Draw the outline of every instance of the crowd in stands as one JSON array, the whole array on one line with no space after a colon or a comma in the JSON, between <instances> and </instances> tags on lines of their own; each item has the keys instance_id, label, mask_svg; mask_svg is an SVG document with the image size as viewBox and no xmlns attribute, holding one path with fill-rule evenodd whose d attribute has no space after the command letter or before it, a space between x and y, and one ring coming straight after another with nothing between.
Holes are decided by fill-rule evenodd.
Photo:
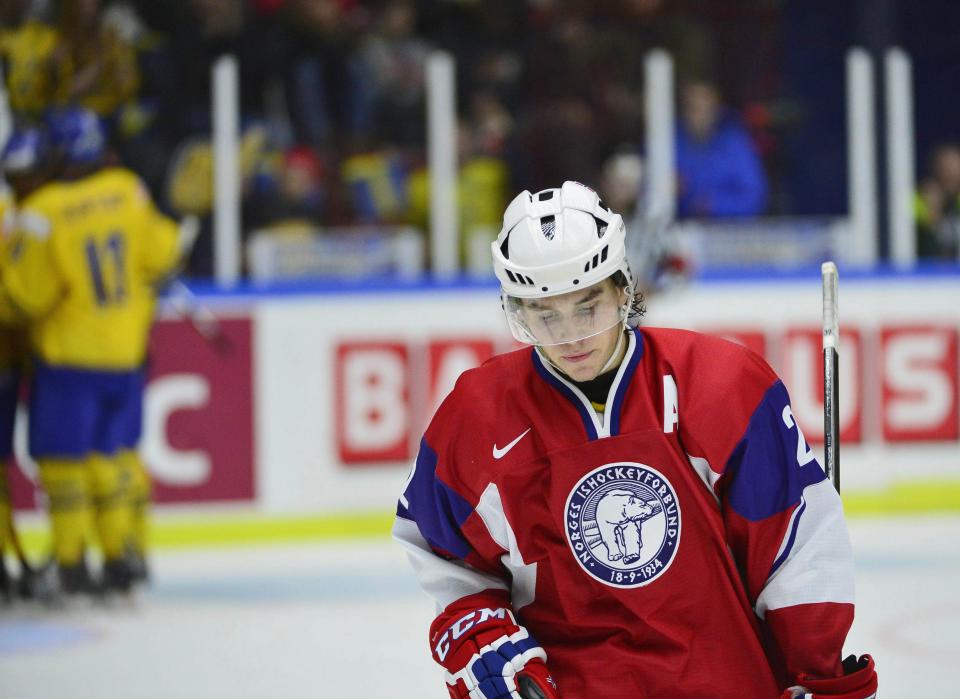
<instances>
[{"instance_id":1,"label":"crowd in stands","mask_svg":"<svg viewBox=\"0 0 960 699\"><path fill-rule=\"evenodd\" d=\"M426 229L429 197L425 147L425 62L435 47L453 53L457 67L461 231L496 229L510 193L523 188L536 190L570 178L624 190L638 163L622 170L628 159L642 157L644 126L643 57L652 47L665 47L675 59L678 84L678 215L683 216L743 216L789 212L768 173L779 166L766 110L756 107L756 95L730 89L718 73L718 41L691 3L668 3L661 0L107 0L0 0L0 43L10 106L18 119L37 119L48 107L73 103L95 110L106 123L114 149L123 162L137 170L162 206L172 215L196 214L206 221L212 208L211 66L229 52L239 58L242 140L243 226L246 234L263 226L410 224ZM190 266L200 276L211 271L210 235L202 235ZM736 72L759 86L774 83L761 62ZM724 107L722 92L740 109Z\"/></svg>"},{"instance_id":2,"label":"crowd in stands","mask_svg":"<svg viewBox=\"0 0 960 699\"><path fill-rule=\"evenodd\" d=\"M945 143L936 147L932 153L927 171L919 183L916 204L918 256L924 258L956 259L960 253L960 145L953 143Z\"/></svg>"},{"instance_id":3,"label":"crowd in stands","mask_svg":"<svg viewBox=\"0 0 960 699\"><path fill-rule=\"evenodd\" d=\"M507 198L518 187L537 189L566 178L599 182L604 162L626 151L639 152L643 137L643 53L663 44L682 57L692 74L705 75L711 60L659 0L627 2L342 0L2 0L1 41L10 106L18 119L39 119L48 107L76 103L96 111L106 123L119 158L139 172L158 200L170 213L208 215L211 209L210 70L216 59L227 52L238 57L241 81L243 217L245 231L280 223L407 223L425 227L428 208L425 144L425 61L434 47L450 51L457 60L461 229L496 229ZM745 132L731 112L723 116L722 148L746 146L750 182L742 186L719 181L738 172L721 174L713 181L692 173L683 180L691 213L760 213L765 205L761 173ZM694 164L710 157L703 133L689 133L682 151ZM729 206L717 196L698 195L698 187L726 187L738 201ZM192 261L195 272L210 271L209 251L201 244Z\"/></svg>"}]
</instances>

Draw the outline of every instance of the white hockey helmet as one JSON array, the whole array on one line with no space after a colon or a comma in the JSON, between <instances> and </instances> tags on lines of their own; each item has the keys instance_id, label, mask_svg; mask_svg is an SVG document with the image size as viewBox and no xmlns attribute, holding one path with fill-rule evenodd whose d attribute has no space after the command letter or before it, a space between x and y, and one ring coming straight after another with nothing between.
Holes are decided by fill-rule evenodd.
<instances>
[{"instance_id":1,"label":"white hockey helmet","mask_svg":"<svg viewBox=\"0 0 960 699\"><path fill-rule=\"evenodd\" d=\"M588 288L619 272L625 277L628 296L632 299L632 278L626 258L625 227L621 216L606 208L595 191L577 182L567 181L558 189L548 189L532 194L527 190L516 196L505 211L502 229L492 247L494 271L501 284L503 305L512 334L521 342L540 345L570 342L603 332L615 323L606 323L606 314L594 319L594 326L583 326L575 338L567 334L560 338L539 332L525 319L524 306L529 307L532 299L549 298ZM615 322L626 322L630 303L618 307Z\"/></svg>"}]
</instances>

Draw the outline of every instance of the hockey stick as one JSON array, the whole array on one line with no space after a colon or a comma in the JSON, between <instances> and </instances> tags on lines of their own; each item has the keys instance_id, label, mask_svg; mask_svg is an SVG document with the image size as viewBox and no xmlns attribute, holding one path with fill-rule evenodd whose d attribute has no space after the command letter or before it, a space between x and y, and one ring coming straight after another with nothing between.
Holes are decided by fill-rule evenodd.
<instances>
[{"instance_id":1,"label":"hockey stick","mask_svg":"<svg viewBox=\"0 0 960 699\"><path fill-rule=\"evenodd\" d=\"M520 696L524 699L545 699L545 696L542 690L531 680L528 677L521 675L518 684Z\"/></svg>"},{"instance_id":2,"label":"hockey stick","mask_svg":"<svg viewBox=\"0 0 960 699\"><path fill-rule=\"evenodd\" d=\"M215 314L207 307L197 301L196 297L186 284L178 279L173 279L167 287L169 305L179 317L188 321L193 329L218 352L228 354L232 349L232 343L224 332L220 323Z\"/></svg>"},{"instance_id":3,"label":"hockey stick","mask_svg":"<svg viewBox=\"0 0 960 699\"><path fill-rule=\"evenodd\" d=\"M836 490L840 493L839 440L839 424L838 420L839 400L839 380L838 371L840 338L839 333L838 306L838 271L834 262L828 261L821 265L823 297L823 316L822 339L824 366L824 458L825 474L831 479Z\"/></svg>"},{"instance_id":4,"label":"hockey stick","mask_svg":"<svg viewBox=\"0 0 960 699\"><path fill-rule=\"evenodd\" d=\"M192 251L200 230L200 222L196 216L188 215L180 222L177 242L179 262L169 274L155 286L158 294L166 292L169 305L178 317L187 320L193 329L219 353L229 353L232 347L229 339L223 331L220 322L211 310L199 302L191 290L179 277Z\"/></svg>"}]
</instances>

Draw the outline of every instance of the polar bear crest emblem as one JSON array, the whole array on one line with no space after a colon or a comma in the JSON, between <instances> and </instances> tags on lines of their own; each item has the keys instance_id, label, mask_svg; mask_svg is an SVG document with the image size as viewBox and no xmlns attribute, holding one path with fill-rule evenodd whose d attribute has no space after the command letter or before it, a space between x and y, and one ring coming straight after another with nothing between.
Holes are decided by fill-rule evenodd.
<instances>
[{"instance_id":1,"label":"polar bear crest emblem","mask_svg":"<svg viewBox=\"0 0 960 699\"><path fill-rule=\"evenodd\" d=\"M597 504L597 522L602 542L606 548L608 561L616 561L622 559L626 565L640 558L640 551L643 547L642 536L642 521L653 514L653 508L646 502L630 491L622 490L615 490L607 493L600 498Z\"/></svg>"},{"instance_id":2,"label":"polar bear crest emblem","mask_svg":"<svg viewBox=\"0 0 960 699\"><path fill-rule=\"evenodd\" d=\"M605 584L618 587L638 587L651 583L662 575L672 564L680 540L681 520L680 504L674 487L661 472L642 463L619 462L594 469L582 477L573 487L567 500L565 515L565 529L572 552L583 570Z\"/></svg>"}]
</instances>

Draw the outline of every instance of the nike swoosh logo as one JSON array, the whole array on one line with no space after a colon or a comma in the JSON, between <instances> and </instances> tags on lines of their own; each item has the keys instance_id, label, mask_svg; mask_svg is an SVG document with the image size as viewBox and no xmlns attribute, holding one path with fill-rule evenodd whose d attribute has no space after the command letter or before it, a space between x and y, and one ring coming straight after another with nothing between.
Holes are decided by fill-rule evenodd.
<instances>
[{"instance_id":1,"label":"nike swoosh logo","mask_svg":"<svg viewBox=\"0 0 960 699\"><path fill-rule=\"evenodd\" d=\"M496 444L493 445L493 459L499 459L506 455L511 449L533 428L528 428L511 442L502 448L498 448Z\"/></svg>"}]
</instances>

